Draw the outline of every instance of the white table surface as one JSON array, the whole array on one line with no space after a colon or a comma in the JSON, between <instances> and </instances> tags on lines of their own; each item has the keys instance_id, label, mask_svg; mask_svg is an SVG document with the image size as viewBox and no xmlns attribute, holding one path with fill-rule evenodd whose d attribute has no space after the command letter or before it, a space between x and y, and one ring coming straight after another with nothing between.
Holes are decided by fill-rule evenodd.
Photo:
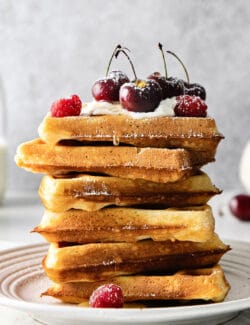
<instances>
[{"instance_id":1,"label":"white table surface","mask_svg":"<svg viewBox=\"0 0 250 325\"><path fill-rule=\"evenodd\" d=\"M38 235L30 232L39 222L43 213L43 207L38 197L37 193L7 193L4 203L0 208L0 250L10 247L14 247L20 245L41 242L44 240ZM226 243L226 239L232 239L250 242L250 222L244 222L240 221L231 215L228 209L228 201L237 191L229 191L217 196L208 203L212 206L216 224L216 231ZM4 307L0 307L0 325L31 325L38 324L37 322L30 318L30 316L22 312ZM235 319L225 324L229 325L246 324L250 324L250 310L243 312Z\"/></svg>"}]
</instances>

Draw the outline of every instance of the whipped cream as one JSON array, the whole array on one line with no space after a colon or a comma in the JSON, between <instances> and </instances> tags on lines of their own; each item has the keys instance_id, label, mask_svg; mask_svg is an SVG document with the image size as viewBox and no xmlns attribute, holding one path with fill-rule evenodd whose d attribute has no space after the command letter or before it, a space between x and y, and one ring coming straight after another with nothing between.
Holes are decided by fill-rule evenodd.
<instances>
[{"instance_id":1,"label":"whipped cream","mask_svg":"<svg viewBox=\"0 0 250 325\"><path fill-rule=\"evenodd\" d=\"M127 110L123 108L119 102L112 103L104 101L97 101L93 100L93 101L84 105L83 106L81 115L88 115L86 116L93 115L127 115L133 118L148 118L155 117L170 116L174 116L174 108L177 102L175 97L169 98L162 100L156 109L152 112L132 112Z\"/></svg>"}]
</instances>

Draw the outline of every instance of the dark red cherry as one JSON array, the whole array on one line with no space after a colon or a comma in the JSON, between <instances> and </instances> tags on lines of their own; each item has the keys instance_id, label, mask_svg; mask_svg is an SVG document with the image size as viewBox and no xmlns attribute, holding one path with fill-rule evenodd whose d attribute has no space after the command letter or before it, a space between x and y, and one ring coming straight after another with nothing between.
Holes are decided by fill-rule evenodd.
<instances>
[{"instance_id":1,"label":"dark red cherry","mask_svg":"<svg viewBox=\"0 0 250 325\"><path fill-rule=\"evenodd\" d=\"M229 208L232 214L239 219L245 221L250 221L250 195L240 194L235 196L230 200L229 204Z\"/></svg>"},{"instance_id":2,"label":"dark red cherry","mask_svg":"<svg viewBox=\"0 0 250 325\"><path fill-rule=\"evenodd\" d=\"M147 77L150 79L154 80L159 83L160 86L162 90L162 99L164 99L182 95L184 94L184 84L182 80L176 78L170 77L168 77L167 66L162 44L158 42L158 49L159 47L161 53L164 66L165 76L162 76L159 72L155 72Z\"/></svg>"},{"instance_id":3,"label":"dark red cherry","mask_svg":"<svg viewBox=\"0 0 250 325\"><path fill-rule=\"evenodd\" d=\"M183 95L184 93L184 84L182 80L175 78L171 77L167 78L163 76L158 72L154 72L154 73L148 76L148 79L154 80L159 83L160 86L162 90L162 99L170 98L176 96Z\"/></svg>"},{"instance_id":4,"label":"dark red cherry","mask_svg":"<svg viewBox=\"0 0 250 325\"><path fill-rule=\"evenodd\" d=\"M100 79L95 82L92 87L92 94L94 98L98 101L102 101L101 100L110 102L119 101L119 92L120 88L124 83L129 82L129 79L123 72L119 71L111 71L106 78Z\"/></svg>"},{"instance_id":5,"label":"dark red cherry","mask_svg":"<svg viewBox=\"0 0 250 325\"><path fill-rule=\"evenodd\" d=\"M117 90L119 95L119 89L117 89L117 84L116 83L114 79L103 78L96 81L95 82L92 87L92 94L95 99L95 100L100 101L102 100L111 102L113 101L117 101Z\"/></svg>"},{"instance_id":6,"label":"dark red cherry","mask_svg":"<svg viewBox=\"0 0 250 325\"><path fill-rule=\"evenodd\" d=\"M109 71L107 78L110 78L115 80L119 87L120 86L121 88L122 84L123 84L130 81L127 75L123 72L119 70L114 70L110 72Z\"/></svg>"},{"instance_id":7,"label":"dark red cherry","mask_svg":"<svg viewBox=\"0 0 250 325\"><path fill-rule=\"evenodd\" d=\"M156 81L152 80L142 80L138 79L135 70L134 66L127 52L130 51L126 48L120 48L117 54L122 53L127 57L130 64L134 74L135 78L133 82L125 83L121 86L119 94L119 100L122 106L129 111L138 112L149 112L154 110L159 104L162 98L162 91L160 85Z\"/></svg>"},{"instance_id":8,"label":"dark red cherry","mask_svg":"<svg viewBox=\"0 0 250 325\"><path fill-rule=\"evenodd\" d=\"M162 91L160 85L156 81L152 80L140 80L138 79L132 82L123 84L120 90L120 102L123 107L129 111L138 112L147 112L154 111L159 104L162 98Z\"/></svg>"},{"instance_id":9,"label":"dark red cherry","mask_svg":"<svg viewBox=\"0 0 250 325\"><path fill-rule=\"evenodd\" d=\"M201 85L197 83L193 83L187 84L189 83L185 82L185 94L192 96L197 96L204 100L206 100L206 92L205 88Z\"/></svg>"},{"instance_id":10,"label":"dark red cherry","mask_svg":"<svg viewBox=\"0 0 250 325\"><path fill-rule=\"evenodd\" d=\"M177 96L183 95L185 90L184 89L184 84L181 79L179 79L171 77L166 80L167 81L167 85L166 89L167 97L165 98L169 98Z\"/></svg>"},{"instance_id":11,"label":"dark red cherry","mask_svg":"<svg viewBox=\"0 0 250 325\"><path fill-rule=\"evenodd\" d=\"M166 78L163 76L158 72L155 72L153 73L146 78L152 80L153 80L157 82L160 86L162 91L162 99L166 99L167 97L167 85Z\"/></svg>"}]
</instances>

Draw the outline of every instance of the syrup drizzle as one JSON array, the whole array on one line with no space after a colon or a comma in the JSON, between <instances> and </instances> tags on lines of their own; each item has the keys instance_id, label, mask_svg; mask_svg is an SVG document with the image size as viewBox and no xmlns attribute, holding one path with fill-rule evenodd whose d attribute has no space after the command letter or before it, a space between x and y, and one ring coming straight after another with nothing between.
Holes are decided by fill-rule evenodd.
<instances>
[{"instance_id":1,"label":"syrup drizzle","mask_svg":"<svg viewBox=\"0 0 250 325\"><path fill-rule=\"evenodd\" d=\"M114 146L118 146L120 142L120 140L118 136L114 134L113 137L113 144Z\"/></svg>"}]
</instances>

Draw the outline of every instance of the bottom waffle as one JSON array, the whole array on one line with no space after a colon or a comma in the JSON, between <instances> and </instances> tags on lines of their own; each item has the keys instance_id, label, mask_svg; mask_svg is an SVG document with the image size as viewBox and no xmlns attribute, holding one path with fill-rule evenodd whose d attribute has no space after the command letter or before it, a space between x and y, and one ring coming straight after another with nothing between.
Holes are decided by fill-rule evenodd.
<instances>
[{"instance_id":1,"label":"bottom waffle","mask_svg":"<svg viewBox=\"0 0 250 325\"><path fill-rule=\"evenodd\" d=\"M155 300L178 300L182 301L197 300L201 300L218 302L223 300L229 291L230 287L224 275L222 268L218 265L210 268L180 271L172 275L155 276L149 275L120 276L110 279L108 282L119 285L122 289L125 302ZM81 303L88 299L94 290L99 286L107 283L107 281L99 281L97 282L84 282L56 283L43 294L57 298L65 302L72 303Z\"/></svg>"}]
</instances>

